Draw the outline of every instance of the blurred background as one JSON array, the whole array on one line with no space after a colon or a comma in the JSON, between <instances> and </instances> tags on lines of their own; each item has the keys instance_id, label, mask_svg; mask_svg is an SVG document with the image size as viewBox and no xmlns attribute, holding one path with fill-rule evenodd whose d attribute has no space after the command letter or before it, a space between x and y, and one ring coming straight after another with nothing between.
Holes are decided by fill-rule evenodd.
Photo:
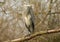
<instances>
[{"instance_id":1,"label":"blurred background","mask_svg":"<svg viewBox=\"0 0 60 42\"><path fill-rule=\"evenodd\" d=\"M35 28L35 32L34 30L35 33L41 31L50 30L55 29L59 29L60 27L60 0L0 0L0 42L5 42L3 41L11 40L23 37L29 34L29 32L25 26L23 21L22 18L22 14L24 10L24 6L23 5L27 4L32 5L32 7L34 12L35 20L34 18ZM30 40L26 41L23 42L60 42L60 33L52 33L54 34L49 34L38 36Z\"/></svg>"}]
</instances>

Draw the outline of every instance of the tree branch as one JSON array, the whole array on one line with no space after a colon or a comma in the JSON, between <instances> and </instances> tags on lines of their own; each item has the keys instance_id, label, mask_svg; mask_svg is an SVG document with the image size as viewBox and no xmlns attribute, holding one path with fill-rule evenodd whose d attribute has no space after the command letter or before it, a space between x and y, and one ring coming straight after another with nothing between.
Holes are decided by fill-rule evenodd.
<instances>
[{"instance_id":1,"label":"tree branch","mask_svg":"<svg viewBox=\"0 0 60 42\"><path fill-rule=\"evenodd\" d=\"M9 41L12 42L21 42L32 39L33 38L37 36L43 35L46 34L56 33L60 32L60 29L54 29L54 30L42 31L35 33L29 36L16 39Z\"/></svg>"}]
</instances>

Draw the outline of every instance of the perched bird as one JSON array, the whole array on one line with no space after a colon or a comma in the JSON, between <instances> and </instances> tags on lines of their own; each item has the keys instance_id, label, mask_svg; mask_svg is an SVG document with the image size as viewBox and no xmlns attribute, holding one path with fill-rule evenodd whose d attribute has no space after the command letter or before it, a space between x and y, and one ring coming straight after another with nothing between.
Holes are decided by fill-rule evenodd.
<instances>
[{"instance_id":1,"label":"perched bird","mask_svg":"<svg viewBox=\"0 0 60 42\"><path fill-rule=\"evenodd\" d=\"M22 15L24 15L24 19L25 25L29 32L32 33L34 32L34 13L32 7L28 5L27 7L26 5L26 9L24 14Z\"/></svg>"}]
</instances>

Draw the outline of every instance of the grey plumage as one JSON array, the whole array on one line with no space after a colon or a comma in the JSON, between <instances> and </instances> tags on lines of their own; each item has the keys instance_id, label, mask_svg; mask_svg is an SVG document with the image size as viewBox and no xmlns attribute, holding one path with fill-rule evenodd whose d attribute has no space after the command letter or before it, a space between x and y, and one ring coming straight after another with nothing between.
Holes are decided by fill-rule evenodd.
<instances>
[{"instance_id":1,"label":"grey plumage","mask_svg":"<svg viewBox=\"0 0 60 42\"><path fill-rule=\"evenodd\" d=\"M34 14L33 10L31 6L27 6L27 10L25 16L24 14L25 21L25 25L29 32L32 33L34 32Z\"/></svg>"}]
</instances>

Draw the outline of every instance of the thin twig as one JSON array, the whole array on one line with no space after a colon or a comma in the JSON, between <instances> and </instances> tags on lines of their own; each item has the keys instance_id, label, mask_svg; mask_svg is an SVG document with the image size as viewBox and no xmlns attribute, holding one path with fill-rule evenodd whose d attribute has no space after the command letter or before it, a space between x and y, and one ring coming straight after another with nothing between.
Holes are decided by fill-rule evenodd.
<instances>
[{"instance_id":1,"label":"thin twig","mask_svg":"<svg viewBox=\"0 0 60 42\"><path fill-rule=\"evenodd\" d=\"M16 39L10 41L13 42L21 42L32 39L33 38L37 36L40 36L46 34L56 33L60 32L60 29L54 29L54 30L42 31L35 33L29 36Z\"/></svg>"}]
</instances>

